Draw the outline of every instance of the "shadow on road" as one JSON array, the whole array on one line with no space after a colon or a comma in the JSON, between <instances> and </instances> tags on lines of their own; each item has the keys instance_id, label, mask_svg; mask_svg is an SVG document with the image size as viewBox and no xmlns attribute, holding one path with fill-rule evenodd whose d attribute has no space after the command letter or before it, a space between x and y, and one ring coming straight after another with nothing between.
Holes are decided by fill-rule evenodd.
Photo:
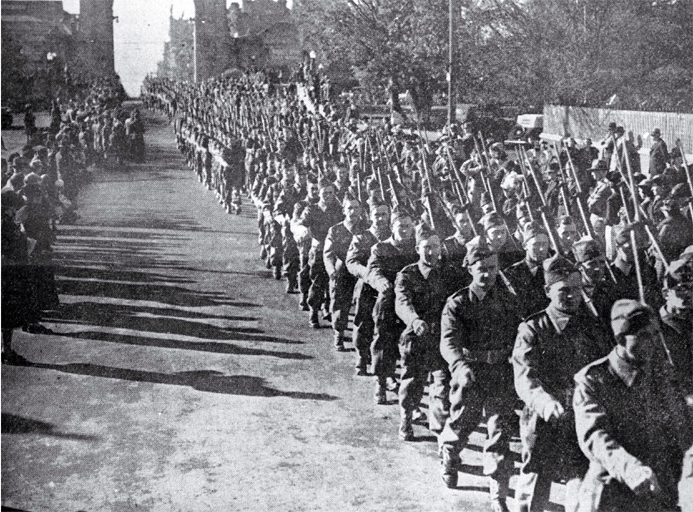
<instances>
[{"instance_id":1,"label":"shadow on road","mask_svg":"<svg viewBox=\"0 0 693 512\"><path fill-rule=\"evenodd\" d=\"M7 413L2 413L1 418L1 426L2 434L39 434L59 438L84 441L95 441L100 438L97 436L62 432L56 428L53 424L45 422L22 417Z\"/></svg>"},{"instance_id":2,"label":"shadow on road","mask_svg":"<svg viewBox=\"0 0 693 512\"><path fill-rule=\"evenodd\" d=\"M260 377L241 375L225 375L219 371L209 370L192 371L169 374L120 368L91 364L51 364L33 363L27 361L24 366L43 369L49 369L71 374L159 384L185 386L204 392L262 397L286 397L296 399L327 401L338 400L335 396L323 393L316 393L293 391L282 391L267 386L264 379Z\"/></svg>"},{"instance_id":3,"label":"shadow on road","mask_svg":"<svg viewBox=\"0 0 693 512\"><path fill-rule=\"evenodd\" d=\"M242 347L228 343L200 342L183 341L159 338L144 337L107 332L83 331L59 334L64 337L107 342L136 346L177 349L231 355L265 356L296 360L312 360L313 356L300 353L268 350Z\"/></svg>"}]
</instances>

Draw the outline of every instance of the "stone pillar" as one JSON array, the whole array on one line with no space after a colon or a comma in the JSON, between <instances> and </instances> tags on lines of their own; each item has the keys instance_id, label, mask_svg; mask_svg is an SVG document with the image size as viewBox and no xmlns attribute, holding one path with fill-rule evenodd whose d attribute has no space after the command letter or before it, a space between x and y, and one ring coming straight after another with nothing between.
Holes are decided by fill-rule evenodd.
<instances>
[{"instance_id":1,"label":"stone pillar","mask_svg":"<svg viewBox=\"0 0 693 512\"><path fill-rule=\"evenodd\" d=\"M228 26L225 0L195 0L194 51L195 82L203 81L211 77L217 76L227 69L230 57L230 36Z\"/></svg>"},{"instance_id":2,"label":"stone pillar","mask_svg":"<svg viewBox=\"0 0 693 512\"><path fill-rule=\"evenodd\" d=\"M83 64L87 73L96 76L112 76L115 72L114 61L113 0L80 0L79 31L79 38L82 46L80 50L83 56Z\"/></svg>"}]
</instances>

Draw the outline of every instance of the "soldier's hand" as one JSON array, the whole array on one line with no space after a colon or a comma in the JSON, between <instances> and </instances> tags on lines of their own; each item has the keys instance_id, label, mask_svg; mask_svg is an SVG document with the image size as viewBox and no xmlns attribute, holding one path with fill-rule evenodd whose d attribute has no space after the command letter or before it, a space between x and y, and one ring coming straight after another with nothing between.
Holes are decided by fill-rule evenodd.
<instances>
[{"instance_id":1,"label":"soldier's hand","mask_svg":"<svg viewBox=\"0 0 693 512\"><path fill-rule=\"evenodd\" d=\"M635 483L632 488L633 492L637 495L658 494L662 492L662 490L656 476L650 467L644 466L639 469L640 473L635 481Z\"/></svg>"},{"instance_id":2,"label":"soldier's hand","mask_svg":"<svg viewBox=\"0 0 693 512\"><path fill-rule=\"evenodd\" d=\"M424 321L420 319L416 319L412 324L412 329L413 327L414 332L418 337L423 336L429 332L429 328L428 324Z\"/></svg>"},{"instance_id":3,"label":"soldier's hand","mask_svg":"<svg viewBox=\"0 0 693 512\"><path fill-rule=\"evenodd\" d=\"M544 420L548 423L559 419L565 414L565 410L560 402L553 400L546 404L542 412L542 416Z\"/></svg>"}]
</instances>

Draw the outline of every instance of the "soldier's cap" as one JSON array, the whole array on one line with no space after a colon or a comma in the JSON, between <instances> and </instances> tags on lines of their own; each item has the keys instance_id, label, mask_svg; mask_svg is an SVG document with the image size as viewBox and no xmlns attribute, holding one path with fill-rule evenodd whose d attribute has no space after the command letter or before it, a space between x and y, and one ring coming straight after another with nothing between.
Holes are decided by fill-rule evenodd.
<instances>
[{"instance_id":1,"label":"soldier's cap","mask_svg":"<svg viewBox=\"0 0 693 512\"><path fill-rule=\"evenodd\" d=\"M540 235L547 235L546 231L544 228L543 224L537 221L533 221L526 224L522 232L523 241L526 242Z\"/></svg>"},{"instance_id":2,"label":"soldier's cap","mask_svg":"<svg viewBox=\"0 0 693 512\"><path fill-rule=\"evenodd\" d=\"M476 236L466 244L466 249L467 251L463 263L464 266L469 267L475 264L476 262L484 260L490 257L494 254L488 245L484 236Z\"/></svg>"},{"instance_id":3,"label":"soldier's cap","mask_svg":"<svg viewBox=\"0 0 693 512\"><path fill-rule=\"evenodd\" d=\"M654 128L651 133L652 136L661 136L661 132L660 128Z\"/></svg>"},{"instance_id":4,"label":"soldier's cap","mask_svg":"<svg viewBox=\"0 0 693 512\"><path fill-rule=\"evenodd\" d=\"M614 303L611 312L611 327L615 336L627 335L635 333L649 324L651 320L656 319L656 314L654 310L645 304L635 300L629 299L620 299Z\"/></svg>"},{"instance_id":5,"label":"soldier's cap","mask_svg":"<svg viewBox=\"0 0 693 512\"><path fill-rule=\"evenodd\" d=\"M674 261L670 264L663 279L663 288L666 289L674 288L681 284L693 284L693 269L690 264L690 261L682 258Z\"/></svg>"},{"instance_id":6,"label":"soldier's cap","mask_svg":"<svg viewBox=\"0 0 693 512\"><path fill-rule=\"evenodd\" d=\"M616 125L617 126L615 122L610 122L608 126L609 129L616 129Z\"/></svg>"},{"instance_id":7,"label":"soldier's cap","mask_svg":"<svg viewBox=\"0 0 693 512\"><path fill-rule=\"evenodd\" d=\"M618 126L615 131L617 132L615 133L621 133L621 134L625 133L625 130L623 126Z\"/></svg>"},{"instance_id":8,"label":"soldier's cap","mask_svg":"<svg viewBox=\"0 0 693 512\"><path fill-rule=\"evenodd\" d=\"M431 228L426 222L421 222L416 226L415 233L416 243L418 244L432 237L432 236L437 235L436 231Z\"/></svg>"},{"instance_id":9,"label":"soldier's cap","mask_svg":"<svg viewBox=\"0 0 693 512\"><path fill-rule=\"evenodd\" d=\"M479 220L479 223L485 232L492 228L500 227L504 227L504 223L501 217L495 212L491 212L486 214Z\"/></svg>"},{"instance_id":10,"label":"soldier's cap","mask_svg":"<svg viewBox=\"0 0 693 512\"><path fill-rule=\"evenodd\" d=\"M579 271L575 264L566 258L559 254L557 254L543 262L545 285L548 287L558 282Z\"/></svg>"},{"instance_id":11,"label":"soldier's cap","mask_svg":"<svg viewBox=\"0 0 693 512\"><path fill-rule=\"evenodd\" d=\"M603 254L600 245L594 240L590 238L586 238L578 241L572 246L573 253L578 264L585 263L596 258L603 256Z\"/></svg>"},{"instance_id":12,"label":"soldier's cap","mask_svg":"<svg viewBox=\"0 0 693 512\"><path fill-rule=\"evenodd\" d=\"M607 162L601 159L596 159L594 160L593 160L591 168L590 167L589 172L608 172L608 167Z\"/></svg>"}]
</instances>

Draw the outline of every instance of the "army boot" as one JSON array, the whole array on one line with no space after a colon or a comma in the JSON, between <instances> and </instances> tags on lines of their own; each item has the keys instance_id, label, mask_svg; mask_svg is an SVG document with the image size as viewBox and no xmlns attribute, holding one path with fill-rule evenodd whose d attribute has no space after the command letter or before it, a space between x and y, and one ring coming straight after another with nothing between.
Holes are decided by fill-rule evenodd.
<instances>
[{"instance_id":1,"label":"army boot","mask_svg":"<svg viewBox=\"0 0 693 512\"><path fill-rule=\"evenodd\" d=\"M412 415L411 411L407 411L403 409L400 409L400 416L399 437L402 441L409 442L414 440L414 434L412 424Z\"/></svg>"},{"instance_id":2,"label":"army boot","mask_svg":"<svg viewBox=\"0 0 693 512\"><path fill-rule=\"evenodd\" d=\"M318 315L318 310L314 309L310 309L310 319L309 321L311 328L315 329L319 329L320 325Z\"/></svg>"},{"instance_id":3,"label":"army boot","mask_svg":"<svg viewBox=\"0 0 693 512\"><path fill-rule=\"evenodd\" d=\"M509 473L504 473L502 474L496 474L488 477L490 490L489 489L491 504L491 508L492 512L509 512L506 502L509 489Z\"/></svg>"},{"instance_id":4,"label":"army boot","mask_svg":"<svg viewBox=\"0 0 693 512\"><path fill-rule=\"evenodd\" d=\"M341 331L334 331L333 338L333 344L336 351L341 352L345 352L346 350L344 346L344 333Z\"/></svg>"},{"instance_id":5,"label":"army boot","mask_svg":"<svg viewBox=\"0 0 693 512\"><path fill-rule=\"evenodd\" d=\"M444 444L441 446L442 468L442 477L443 481L448 488L453 488L457 487L459 465L460 461L459 454L456 447L450 444Z\"/></svg>"},{"instance_id":6,"label":"army boot","mask_svg":"<svg viewBox=\"0 0 693 512\"><path fill-rule=\"evenodd\" d=\"M386 394L386 383L384 378L377 376L376 379L376 383L374 395L374 400L377 405L384 405L387 403Z\"/></svg>"}]
</instances>

